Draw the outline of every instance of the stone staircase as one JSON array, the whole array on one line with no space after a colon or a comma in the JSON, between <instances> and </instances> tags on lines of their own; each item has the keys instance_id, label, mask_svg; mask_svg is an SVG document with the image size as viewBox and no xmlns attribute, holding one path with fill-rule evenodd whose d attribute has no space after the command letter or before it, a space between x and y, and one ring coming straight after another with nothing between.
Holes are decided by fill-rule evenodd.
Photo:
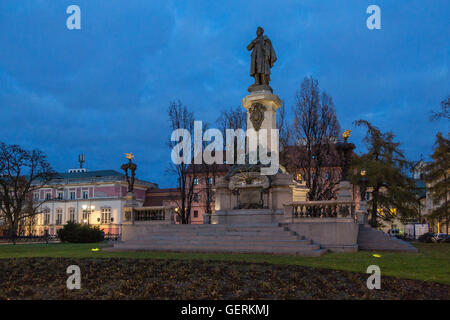
<instances>
[{"instance_id":1,"label":"stone staircase","mask_svg":"<svg viewBox=\"0 0 450 320\"><path fill-rule=\"evenodd\" d=\"M417 248L416 248L409 243L391 236L379 230L377 230L366 224L359 225L358 241L357 239L359 250L371 250L388 251L411 252L418 252Z\"/></svg>"},{"instance_id":2,"label":"stone staircase","mask_svg":"<svg viewBox=\"0 0 450 320\"><path fill-rule=\"evenodd\" d=\"M115 244L114 247L106 249L109 251L121 251L125 250L142 251L165 251L188 252L217 252L240 253L255 253L284 254L308 256L320 256L328 251L320 247L320 245L313 242L278 224L262 225L242 225L238 226L224 225L172 225L145 225L133 238L120 243Z\"/></svg>"}]
</instances>

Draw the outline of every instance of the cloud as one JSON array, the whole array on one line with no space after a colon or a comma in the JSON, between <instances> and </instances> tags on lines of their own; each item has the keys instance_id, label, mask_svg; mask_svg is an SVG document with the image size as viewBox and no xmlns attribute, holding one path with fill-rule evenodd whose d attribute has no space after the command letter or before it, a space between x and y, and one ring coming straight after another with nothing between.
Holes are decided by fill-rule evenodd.
<instances>
[{"instance_id":1,"label":"cloud","mask_svg":"<svg viewBox=\"0 0 450 320\"><path fill-rule=\"evenodd\" d=\"M196 119L214 124L220 109L238 106L252 80L249 76L249 53L245 48L255 35L256 27L261 24L273 43L279 59L273 69L271 86L285 102L289 112L294 102L295 92L306 75L312 75L333 98L342 128L350 128L355 119L367 119L385 131L393 131L411 159L430 154L436 131L448 131L445 123L430 123L427 118L430 110L439 108L440 101L450 93L448 29L449 25L446 14L450 5L445 1L432 1L424 11L422 1L398 2L380 2L382 13L382 30L370 31L365 27L366 3L359 1L232 1L168 1L122 0L100 1L76 0L82 11L82 31L68 31L65 25L67 1L24 1L4 0L0 4L0 140L43 149L58 170L65 170L76 165L76 157L79 152L85 152L88 167L95 169L120 168L123 152L136 152L139 177L158 182L163 186L174 186L175 179L164 176L164 170L171 157L165 141L169 137L166 109L170 101L179 99L196 113ZM357 129L351 139L360 146L363 132Z\"/></svg>"}]
</instances>

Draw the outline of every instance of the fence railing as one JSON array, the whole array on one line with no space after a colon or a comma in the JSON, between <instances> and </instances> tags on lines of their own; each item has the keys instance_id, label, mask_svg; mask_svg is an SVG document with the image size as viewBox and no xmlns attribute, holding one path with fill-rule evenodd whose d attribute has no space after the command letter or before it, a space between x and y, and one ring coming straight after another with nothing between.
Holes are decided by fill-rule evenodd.
<instances>
[{"instance_id":1,"label":"fence railing","mask_svg":"<svg viewBox=\"0 0 450 320\"><path fill-rule=\"evenodd\" d=\"M25 243L34 242L46 242L46 243L50 242L59 241L59 239L57 235L42 235L40 236L0 236L0 242L17 242L15 243L22 242L27 242Z\"/></svg>"},{"instance_id":2,"label":"fence railing","mask_svg":"<svg viewBox=\"0 0 450 320\"><path fill-rule=\"evenodd\" d=\"M133 208L133 221L137 222L148 223L153 223L151 222L160 223L162 222L167 223L173 223L173 219L174 209L173 207L165 206L151 206L147 207L137 207ZM131 216L126 216L125 221L130 221Z\"/></svg>"},{"instance_id":3,"label":"fence railing","mask_svg":"<svg viewBox=\"0 0 450 320\"><path fill-rule=\"evenodd\" d=\"M293 202L289 203L284 206L284 214L285 218L288 218L293 220L297 219L310 218L349 218L356 219L355 206L355 202L351 201L332 201L311 201Z\"/></svg>"},{"instance_id":4,"label":"fence railing","mask_svg":"<svg viewBox=\"0 0 450 320\"><path fill-rule=\"evenodd\" d=\"M161 220L165 220L165 210L163 209L147 209L143 210L136 210L134 211L134 215L135 221L144 221Z\"/></svg>"},{"instance_id":5,"label":"fence railing","mask_svg":"<svg viewBox=\"0 0 450 320\"><path fill-rule=\"evenodd\" d=\"M104 240L111 241L116 241L120 240L120 234L105 233L104 238Z\"/></svg>"}]
</instances>

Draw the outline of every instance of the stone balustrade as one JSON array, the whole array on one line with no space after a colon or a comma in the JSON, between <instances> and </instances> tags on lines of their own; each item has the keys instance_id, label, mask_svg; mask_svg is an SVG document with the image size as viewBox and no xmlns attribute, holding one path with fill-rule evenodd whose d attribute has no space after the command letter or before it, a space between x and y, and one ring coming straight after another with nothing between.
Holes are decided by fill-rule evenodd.
<instances>
[{"instance_id":1,"label":"stone balustrade","mask_svg":"<svg viewBox=\"0 0 450 320\"><path fill-rule=\"evenodd\" d=\"M170 224L174 223L174 208L170 206L151 206L147 207L137 207L133 208L133 219L134 223L161 223Z\"/></svg>"},{"instance_id":2,"label":"stone balustrade","mask_svg":"<svg viewBox=\"0 0 450 320\"><path fill-rule=\"evenodd\" d=\"M329 201L301 201L291 202L284 205L284 220L294 222L300 219L315 218L323 219L324 218L339 218L352 219L356 221L355 202L353 201L346 201L333 200Z\"/></svg>"}]
</instances>

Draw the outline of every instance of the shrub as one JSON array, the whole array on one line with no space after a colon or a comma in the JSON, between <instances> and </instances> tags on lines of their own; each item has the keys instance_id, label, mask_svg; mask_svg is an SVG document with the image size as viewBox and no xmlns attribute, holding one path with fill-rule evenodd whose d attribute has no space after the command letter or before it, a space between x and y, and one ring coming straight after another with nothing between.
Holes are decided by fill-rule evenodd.
<instances>
[{"instance_id":1,"label":"shrub","mask_svg":"<svg viewBox=\"0 0 450 320\"><path fill-rule=\"evenodd\" d=\"M104 237L104 234L102 230L100 230L98 226L94 227L88 225L75 223L76 222L68 222L63 228L58 230L57 233L59 238L62 242L79 243L91 243L103 241Z\"/></svg>"}]
</instances>

